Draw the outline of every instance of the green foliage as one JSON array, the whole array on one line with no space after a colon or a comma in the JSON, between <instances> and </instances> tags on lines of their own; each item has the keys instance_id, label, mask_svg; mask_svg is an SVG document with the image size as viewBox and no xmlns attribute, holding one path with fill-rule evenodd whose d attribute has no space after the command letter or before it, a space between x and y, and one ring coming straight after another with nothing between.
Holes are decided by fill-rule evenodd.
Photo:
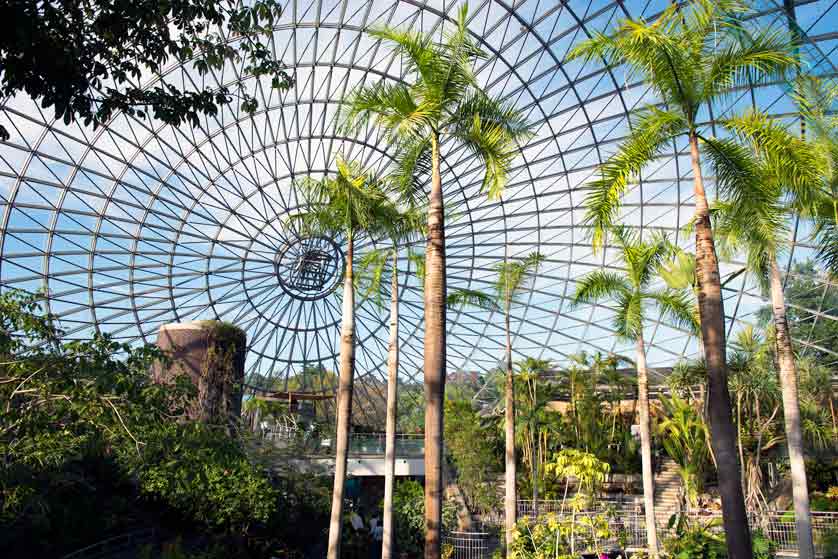
<instances>
[{"instance_id":1,"label":"green foliage","mask_svg":"<svg viewBox=\"0 0 838 559\"><path fill-rule=\"evenodd\" d=\"M619 336L628 340L638 340L642 335L644 322L649 311L653 309L659 315L667 316L674 325L684 328L691 333L698 333L697 308L689 297L689 291L682 289L651 289L651 285L664 264L676 254L674 249L665 235L654 235L651 240L643 242L638 233L624 226L614 226L610 232L620 252L626 271L623 275L612 272L595 271L585 276L578 282L573 298L573 305L577 306L583 303L592 303L605 298L616 300L616 313L614 317L614 327Z\"/></svg>"},{"instance_id":2,"label":"green foliage","mask_svg":"<svg viewBox=\"0 0 838 559\"><path fill-rule=\"evenodd\" d=\"M351 240L351 236L362 231L381 234L386 234L388 220L392 221L392 215L395 211L393 206L384 193L384 184L371 172L362 168L357 162L344 160L342 156L338 156L336 162L338 173L334 176L327 176L319 181L307 176L294 183L301 192L308 205L305 210L290 217L289 224L299 230L313 234L324 233L333 235L346 234Z\"/></svg>"},{"instance_id":3,"label":"green foliage","mask_svg":"<svg viewBox=\"0 0 838 559\"><path fill-rule=\"evenodd\" d=\"M470 511L477 513L488 513L495 509L498 503L496 484L502 461L500 437L494 429L487 429L483 422L469 400L456 400L448 399L445 404L445 447L456 469L457 483L462 492Z\"/></svg>"},{"instance_id":4,"label":"green foliage","mask_svg":"<svg viewBox=\"0 0 838 559\"><path fill-rule=\"evenodd\" d=\"M68 124L78 119L95 127L107 122L118 112L141 118L149 114L167 124L176 126L186 122L198 127L201 115L212 117L238 97L243 112L254 113L259 104L247 81L240 81L234 92L227 86L200 85L179 87L173 81L140 88L137 81L146 76L159 74L172 64L181 60L200 77L222 72L226 64L241 67L241 74L267 78L273 88L286 89L293 83L283 64L275 58L270 46L275 22L280 17L281 3L275 0L257 0L253 2L189 0L110 2L99 0L56 0L49 2L4 2L0 8L0 96L8 98L24 91L43 108L54 108L54 117ZM0 125L0 140L8 139L9 132ZM239 40L229 42L229 36L236 36Z\"/></svg>"},{"instance_id":5,"label":"green foliage","mask_svg":"<svg viewBox=\"0 0 838 559\"><path fill-rule=\"evenodd\" d=\"M433 146L443 134L479 158L484 170L483 188L493 200L499 198L506 183L508 170L517 152L517 144L530 136L532 127L513 103L489 97L478 85L473 66L487 55L477 46L467 28L468 8L465 3L457 13L457 26L441 42L435 34L423 35L416 31L387 27L372 30L370 34L392 48L404 60L406 75L413 78L412 83L396 84L381 82L354 90L345 115L345 127L356 131L370 123L382 129L389 140L396 145L397 165L401 172L390 184L397 187L402 198L412 204L421 205L425 183L429 174Z\"/></svg>"},{"instance_id":6,"label":"green foliage","mask_svg":"<svg viewBox=\"0 0 838 559\"><path fill-rule=\"evenodd\" d=\"M425 518L424 507L424 487L418 482L410 479L397 482L393 497L393 503L394 523L396 527L395 541L397 550L401 553L406 553L411 557L421 555L424 548ZM443 504L442 516L443 532L454 530L457 524L457 516L456 505L446 500Z\"/></svg>"},{"instance_id":7,"label":"green foliage","mask_svg":"<svg viewBox=\"0 0 838 559\"><path fill-rule=\"evenodd\" d=\"M610 464L600 460L592 454L576 449L561 449L554 457L552 462L546 464L545 469L548 474L565 481L568 486L572 479L578 486L577 497L573 504L574 508L581 510L589 508L602 486L611 470Z\"/></svg>"},{"instance_id":8,"label":"green foliage","mask_svg":"<svg viewBox=\"0 0 838 559\"><path fill-rule=\"evenodd\" d=\"M658 424L658 434L662 444L668 455L677 463L687 497L691 503L696 503L704 481L704 473L708 465L709 453L707 427L695 405L674 394L670 397L660 400L665 414Z\"/></svg>"},{"instance_id":9,"label":"green foliage","mask_svg":"<svg viewBox=\"0 0 838 559\"><path fill-rule=\"evenodd\" d=\"M631 426L634 420L633 415L622 413L621 402L625 397L634 398L634 392L630 389L631 383L617 369L621 361L617 356L590 355L583 352L572 356L572 363L559 371L551 385L552 395L568 402L567 412L557 416L558 421L549 425L550 433L554 435L553 450L563 447L577 448L593 454L612 465L614 470L624 473L638 473L640 469L639 445L631 433Z\"/></svg>"},{"instance_id":10,"label":"green foliage","mask_svg":"<svg viewBox=\"0 0 838 559\"><path fill-rule=\"evenodd\" d=\"M100 539L111 521L89 522L90 515L103 515L112 502L103 505L97 490L113 496L139 494L149 502L163 504L172 516L204 525L219 533L247 531L251 524L267 522L277 509L278 495L265 475L248 461L241 442L228 436L225 430L186 420L184 405L195 391L185 378L178 378L175 385L158 385L150 382L149 369L154 360L165 358L155 347L132 348L99 335L88 341L61 342L52 317L42 315L37 297L11 292L0 295L0 399L5 411L0 417L0 490L3 496L0 517L5 534L20 534L54 552L84 542L83 537ZM137 503L125 502L123 508L112 512L128 523ZM97 528L94 533L76 530L80 519ZM121 522L118 517L112 522L115 530ZM22 542L13 540L8 543L13 548Z\"/></svg>"},{"instance_id":11,"label":"green foliage","mask_svg":"<svg viewBox=\"0 0 838 559\"><path fill-rule=\"evenodd\" d=\"M670 519L670 527L674 529L674 535L664 540L663 545L665 552L674 559L724 559L727 555L724 536L718 530L720 523L718 519L705 523L688 521L686 517L679 515Z\"/></svg>"},{"instance_id":12,"label":"green foliage","mask_svg":"<svg viewBox=\"0 0 838 559\"><path fill-rule=\"evenodd\" d=\"M147 439L147 444L143 454L144 465L138 467L138 480L141 493L152 500L164 503L185 516L219 531L246 533L251 524L268 522L276 510L278 494L266 476L249 461L238 442L207 426L195 424L163 426Z\"/></svg>"},{"instance_id":13,"label":"green foliage","mask_svg":"<svg viewBox=\"0 0 838 559\"><path fill-rule=\"evenodd\" d=\"M561 515L550 513L532 520L527 517L517 523L513 543L508 555L512 559L549 559L578 557L578 553L600 553L604 551L604 542L615 535L609 525L613 517L610 513Z\"/></svg>"},{"instance_id":14,"label":"green foliage","mask_svg":"<svg viewBox=\"0 0 838 559\"><path fill-rule=\"evenodd\" d=\"M601 247L606 232L617 222L623 195L637 180L642 170L665 150L670 149L674 138L687 135L701 143L704 153L714 164L717 185L727 197L753 185L757 177L738 164L748 162L737 157L734 144L703 137L699 132L700 116L706 108L729 95L732 88L770 82L782 76L797 63L785 31L767 28L747 29L748 7L737 0L694 0L684 5L671 4L653 21L625 19L618 21L609 35L597 32L570 51L568 59L604 60L606 64L624 64L631 79L641 79L651 88L656 99L666 104L666 110L656 104L644 106L634 114L631 131L613 156L600 167L601 178L589 183L591 190L586 200L586 222L593 227L593 246Z\"/></svg>"},{"instance_id":15,"label":"green foliage","mask_svg":"<svg viewBox=\"0 0 838 559\"><path fill-rule=\"evenodd\" d=\"M684 515L675 515L670 519L669 526L672 530L672 535L664 540L663 545L665 552L674 559L725 559L727 555L724 533L721 529L721 519L717 518L706 522L698 520L690 520ZM775 543L766 537L762 531L758 529L752 532L752 550L754 559L771 559L775 557L777 547Z\"/></svg>"}]
</instances>

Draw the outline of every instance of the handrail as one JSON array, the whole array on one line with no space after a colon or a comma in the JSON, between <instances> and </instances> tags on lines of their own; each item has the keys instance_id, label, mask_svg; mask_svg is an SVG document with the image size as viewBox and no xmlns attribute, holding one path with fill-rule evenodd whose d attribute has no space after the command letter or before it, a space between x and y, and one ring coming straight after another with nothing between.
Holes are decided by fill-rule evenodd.
<instances>
[{"instance_id":1,"label":"handrail","mask_svg":"<svg viewBox=\"0 0 838 559\"><path fill-rule=\"evenodd\" d=\"M156 529L152 528L147 528L129 532L108 538L87 546L63 556L61 559L75 559L90 558L98 556L101 557L101 554L107 552L108 548L115 543L123 541L127 543L137 540L146 542L155 538L156 534ZM92 555L96 551L100 555Z\"/></svg>"}]
</instances>

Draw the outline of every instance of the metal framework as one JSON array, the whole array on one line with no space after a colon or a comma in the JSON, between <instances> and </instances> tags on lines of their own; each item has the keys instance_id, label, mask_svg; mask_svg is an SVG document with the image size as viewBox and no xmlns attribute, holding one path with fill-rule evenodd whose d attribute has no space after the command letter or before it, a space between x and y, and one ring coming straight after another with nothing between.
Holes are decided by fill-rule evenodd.
<instances>
[{"instance_id":1,"label":"metal framework","mask_svg":"<svg viewBox=\"0 0 838 559\"><path fill-rule=\"evenodd\" d=\"M59 316L68 338L87 337L97 330L136 343L153 342L161 323L216 317L236 323L248 332L247 374L252 379L280 379L279 390L308 363L336 370L340 305L330 294L343 267L340 240L289 239L280 222L301 204L292 179L331 172L337 153L383 172L390 166L392 151L374 128L349 137L337 126L341 101L359 84L405 78L400 59L363 32L374 25L400 25L437 33L456 16L455 2L414 0L290 0L273 36L272 48L297 74L294 88L281 94L232 66L203 79L187 63L178 63L141 83L149 87L161 82L188 87L204 80L220 85L243 81L260 100L260 109L251 116L230 108L194 128L169 126L120 114L99 130L56 121L25 96L0 101L0 118L13 135L0 148L0 287L48 292L49 310ZM490 202L480 191L481 172L473 156L455 146L442 145L444 190L451 219L447 229L448 285L480 289L488 287L506 245L514 257L539 249L548 260L513 316L515 357L530 355L561 360L580 350L631 353L611 331L608 303L571 310L567 304L575 279L598 267L617 267L612 251L593 254L586 230L580 226L586 182L627 131L627 113L649 99L643 85L627 81L623 68L564 61L568 48L624 16L655 17L667 1L553 0L478 0L471 4L469 27L490 57L477 68L477 76L490 92L515 102L538 125L535 137L522 147L502 202ZM632 226L677 231L693 212L686 146L677 141L646 172L627 200L624 221ZM813 73L835 76L838 12L835 0L757 1L760 21L786 24L789 8L806 36L804 54ZM502 320L488 312L465 309L449 313L448 356L450 370L484 371L496 366L503 347ZM373 413L385 397L387 312L369 299L358 304L357 393L360 413ZM406 383L422 380L422 294L404 253L400 261L402 377ZM650 364L664 366L697 353L696 342L665 321L655 321L648 333ZM794 111L785 83L760 89L740 91L707 115L708 131L717 116L755 104L780 116ZM764 298L745 274L733 277L724 287L730 332L754 320ZM797 223L789 262L806 260L813 253L806 226ZM815 305L801 311L810 322L838 320L838 312ZM838 359L835 342L807 337L797 341ZM734 262L723 265L723 276L732 278L739 266ZM368 239L358 242L358 259L375 243ZM821 300L837 285L822 281ZM305 386L296 389L331 390L331 386Z\"/></svg>"}]
</instances>

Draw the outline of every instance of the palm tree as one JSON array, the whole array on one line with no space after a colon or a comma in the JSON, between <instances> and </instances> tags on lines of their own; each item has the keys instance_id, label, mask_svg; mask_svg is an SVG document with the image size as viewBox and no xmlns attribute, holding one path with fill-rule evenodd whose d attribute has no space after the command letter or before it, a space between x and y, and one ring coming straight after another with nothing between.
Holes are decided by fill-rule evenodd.
<instances>
[{"instance_id":1,"label":"palm tree","mask_svg":"<svg viewBox=\"0 0 838 559\"><path fill-rule=\"evenodd\" d=\"M425 292L424 377L426 406L425 423L425 466L426 522L425 555L426 559L437 559L440 555L442 480L442 426L446 357L446 304L444 207L440 166L442 141L465 146L485 167L483 187L493 199L499 197L506 183L507 172L516 154L517 143L528 137L531 127L515 108L489 96L479 86L473 71L474 62L486 56L472 39L467 28L468 7L464 4L459 12L455 28L441 42L437 36L387 27L372 31L371 35L390 44L406 63L406 71L412 83L378 83L358 89L349 99L346 126L353 130L370 123L382 128L390 140L398 145L398 168L402 175L405 196L418 200L424 188L423 176L431 175L428 208Z\"/></svg>"},{"instance_id":2,"label":"palm tree","mask_svg":"<svg viewBox=\"0 0 838 559\"><path fill-rule=\"evenodd\" d=\"M382 183L372 174L363 170L357 163L345 161L342 157L337 157L337 174L318 180L307 177L296 183L308 204L307 211L291 217L301 231L315 231L346 236L346 261L342 297L342 307L337 414L335 469L328 546L328 559L339 559L342 527L343 497L346 473L352 400L355 354L355 295L353 271L355 236L363 232L380 234L389 212L387 208L389 202L383 192Z\"/></svg>"},{"instance_id":3,"label":"palm tree","mask_svg":"<svg viewBox=\"0 0 838 559\"><path fill-rule=\"evenodd\" d=\"M718 263L701 165L702 154L715 165L717 187L722 198L738 189L743 178L730 140L718 140L706 136L702 126L703 114L725 98L732 89L773 82L796 64L784 33L761 29L750 35L741 23L746 7L737 0L693 0L687 7L674 2L653 22L627 19L619 22L611 35L595 34L570 52L568 58L602 59L609 65L625 64L630 73L641 77L662 105L648 105L636 114L630 131L614 156L601 166L601 177L589 184L591 191L587 199L587 221L593 228L593 245L601 246L603 234L618 219L622 195L642 170L680 136L688 140L692 166L695 208L694 218L699 309L703 347L708 373L708 408L714 453L717 463L728 552L731 559L751 559L752 551L736 450L727 377L724 317Z\"/></svg>"},{"instance_id":4,"label":"palm tree","mask_svg":"<svg viewBox=\"0 0 838 559\"><path fill-rule=\"evenodd\" d=\"M826 88L824 83L816 77L806 76L798 79L795 95L801 110L801 127L808 131L809 138L822 157L822 194L816 202L814 210L816 243L819 248L818 257L833 275L838 276L838 120L833 111L838 98L838 87Z\"/></svg>"},{"instance_id":5,"label":"palm tree","mask_svg":"<svg viewBox=\"0 0 838 559\"><path fill-rule=\"evenodd\" d=\"M412 207L400 212L395 205L391 205L382 223L392 243L389 249L372 250L365 254L358 265L362 269L360 283L365 285L364 297L375 293L380 304L384 276L390 275L390 308L388 354L387 366L388 370L386 417L385 452L385 486L383 506L383 520L382 559L390 559L393 555L394 528L393 521L393 501L395 477L397 406L399 355L399 321L398 262L400 250L403 244L422 230L422 215Z\"/></svg>"},{"instance_id":6,"label":"palm tree","mask_svg":"<svg viewBox=\"0 0 838 559\"><path fill-rule=\"evenodd\" d=\"M503 263L497 265L497 279L495 285L496 297L501 303L504 313L504 322L506 339L505 425L505 521L507 550L511 547L517 521L517 502L516 473L514 387L511 333L511 306L517 302L517 296L522 289L532 281L536 272L544 260L544 256L535 251L520 261L509 261L506 257Z\"/></svg>"},{"instance_id":7,"label":"palm tree","mask_svg":"<svg viewBox=\"0 0 838 559\"><path fill-rule=\"evenodd\" d=\"M788 209L811 215L821 192L822 160L813 145L803 140L761 114L751 111L743 116L726 120L725 125L749 145L741 148L741 159L753 158L748 172L760 178L751 182L753 188L718 203L714 219L717 236L733 249L742 247L747 255L747 267L763 288L770 292L778 363L795 510L796 527L801 557L808 559L815 557L805 467L798 389L798 375L786 313L783 282L777 257L789 242Z\"/></svg>"},{"instance_id":8,"label":"palm tree","mask_svg":"<svg viewBox=\"0 0 838 559\"><path fill-rule=\"evenodd\" d=\"M468 303L486 308L503 308L506 344L505 349L505 370L506 374L505 393L505 418L504 422L505 436L505 525L507 550L511 546L517 520L517 499L516 476L514 387L511 334L511 308L517 301L517 295L534 279L534 275L544 260L544 256L535 251L521 260L510 261L505 254L504 261L496 265L497 276L494 287L494 294L490 296L479 291L461 290L455 295L448 298L449 304L455 304L459 302Z\"/></svg>"},{"instance_id":9,"label":"palm tree","mask_svg":"<svg viewBox=\"0 0 838 559\"><path fill-rule=\"evenodd\" d=\"M574 306L607 298L615 300L617 305L614 323L616 333L621 338L635 342L641 445L642 472L647 538L650 556L656 556L658 552L657 534L655 524L653 475L651 457L651 436L646 356L643 332L644 323L650 306L655 307L660 315L671 317L673 323L693 333L698 331L698 322L691 300L683 290L655 289L651 287L661 266L672 253L672 248L665 235L654 235L650 241L643 242L637 233L623 226L617 226L612 229L612 235L626 269L625 275L601 270L592 272L579 280L572 301Z\"/></svg>"}]
</instances>

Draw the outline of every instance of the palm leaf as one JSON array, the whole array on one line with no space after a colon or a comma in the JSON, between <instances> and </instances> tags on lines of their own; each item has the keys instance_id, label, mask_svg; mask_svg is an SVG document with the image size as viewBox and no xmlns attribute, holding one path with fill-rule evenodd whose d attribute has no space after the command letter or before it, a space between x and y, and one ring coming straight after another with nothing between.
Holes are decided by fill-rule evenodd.
<instances>
[{"instance_id":1,"label":"palm leaf","mask_svg":"<svg viewBox=\"0 0 838 559\"><path fill-rule=\"evenodd\" d=\"M498 310L497 301L490 295L481 291L461 288L453 288L448 293L446 297L446 306L450 308L462 308L467 306L485 310Z\"/></svg>"},{"instance_id":2,"label":"palm leaf","mask_svg":"<svg viewBox=\"0 0 838 559\"><path fill-rule=\"evenodd\" d=\"M592 243L596 249L601 246L605 231L612 228L621 205L621 198L631 182L639 175L640 171L658 155L675 134L680 133L685 127L685 122L680 114L655 108L649 108L640 113L630 134L620 145L616 154L600 167L601 178L588 183L589 193L585 200L586 209L585 222L594 229Z\"/></svg>"}]
</instances>

